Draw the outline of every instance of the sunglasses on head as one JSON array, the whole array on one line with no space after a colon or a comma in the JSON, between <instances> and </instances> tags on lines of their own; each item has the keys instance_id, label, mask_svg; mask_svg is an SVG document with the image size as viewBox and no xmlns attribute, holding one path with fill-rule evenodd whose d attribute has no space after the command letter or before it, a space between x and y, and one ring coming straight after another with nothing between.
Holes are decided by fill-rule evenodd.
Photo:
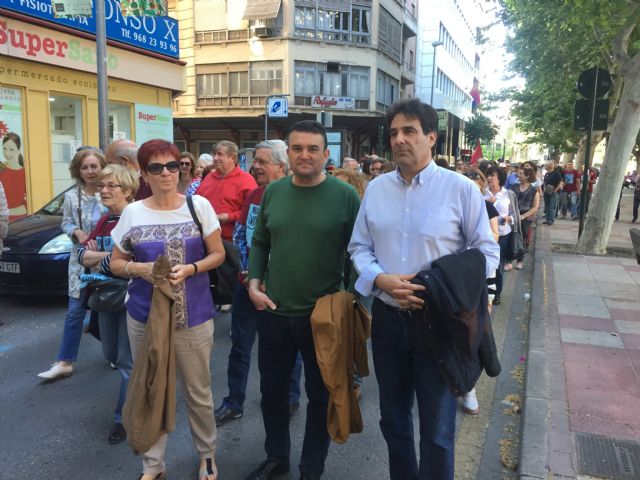
<instances>
[{"instance_id":1,"label":"sunglasses on head","mask_svg":"<svg viewBox=\"0 0 640 480\"><path fill-rule=\"evenodd\" d=\"M160 175L163 171L165 166L170 173L176 173L179 169L180 165L179 162L174 160L166 163L167 164L159 163L153 163L148 165L146 171L154 175Z\"/></svg>"}]
</instances>

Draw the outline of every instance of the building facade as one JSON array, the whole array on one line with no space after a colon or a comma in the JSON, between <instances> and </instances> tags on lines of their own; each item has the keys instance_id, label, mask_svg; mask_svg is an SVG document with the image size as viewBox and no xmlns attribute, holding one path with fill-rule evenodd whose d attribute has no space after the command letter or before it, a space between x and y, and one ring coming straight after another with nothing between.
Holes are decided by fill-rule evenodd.
<instances>
[{"instance_id":1,"label":"building facade","mask_svg":"<svg viewBox=\"0 0 640 480\"><path fill-rule=\"evenodd\" d=\"M473 100L470 94L474 86L478 84L480 63L479 49L476 42L480 22L485 18L483 10L486 6L479 0L422 0L420 4L418 42L418 61L416 79L416 96L425 102L433 105L439 111L439 139L436 152L446 156L452 161L454 157L459 157L464 146L464 122L471 117Z\"/></svg>"},{"instance_id":2,"label":"building facade","mask_svg":"<svg viewBox=\"0 0 640 480\"><path fill-rule=\"evenodd\" d=\"M179 145L195 154L209 153L214 143L223 139L232 140L242 148L250 148L265 138L284 138L289 125L297 120L321 118L328 127L331 159L336 165L344 155L356 156L384 150L384 111L392 102L414 94L417 27L417 0L259 0L228 2L224 0L175 0L169 2L169 11L180 23L181 59L186 63L185 92L174 101L175 138ZM284 118L265 117L269 96L280 95L288 102L288 116ZM285 102L271 100L271 108L282 107Z\"/></svg>"},{"instance_id":3,"label":"building facade","mask_svg":"<svg viewBox=\"0 0 640 480\"><path fill-rule=\"evenodd\" d=\"M93 17L55 18L50 1L35 0L30 2L2 2L0 9L0 137L3 141L3 155L0 159L0 180L13 197L24 197L24 202L20 207L22 214L30 213L40 208L55 195L70 186L69 164L77 148L84 145L98 146L98 110L96 64L95 21ZM183 64L179 59L178 26L176 21L167 17L122 17L119 0L105 0L106 13L109 129L111 138L128 138L140 143L154 137L173 139L172 98L183 89Z\"/></svg>"}]
</instances>

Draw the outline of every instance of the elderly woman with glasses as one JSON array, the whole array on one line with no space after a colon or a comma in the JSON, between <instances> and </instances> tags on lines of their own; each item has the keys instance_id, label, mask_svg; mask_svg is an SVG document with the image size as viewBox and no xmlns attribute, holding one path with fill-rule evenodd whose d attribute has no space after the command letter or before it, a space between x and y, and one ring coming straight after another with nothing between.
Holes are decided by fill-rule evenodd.
<instances>
[{"instance_id":1,"label":"elderly woman with glasses","mask_svg":"<svg viewBox=\"0 0 640 480\"><path fill-rule=\"evenodd\" d=\"M109 211L102 216L88 238L78 249L78 262L85 267L97 269L100 273L108 277L113 277L110 268L111 253L113 248L111 232L117 224L124 208L134 200L139 184L137 174L122 165L108 165L100 172L96 186L103 205ZM121 378L118 398L114 414L114 422L109 432L108 443L115 444L122 442L127 437L122 422L122 410L125 400L132 364L132 359L126 323L126 310L123 302L120 309L114 312L98 312L101 345L105 358L119 370Z\"/></svg>"},{"instance_id":2,"label":"elderly woman with glasses","mask_svg":"<svg viewBox=\"0 0 640 480\"><path fill-rule=\"evenodd\" d=\"M175 298L173 306L175 322L173 335L176 371L187 406L192 437L200 458L198 480L217 480L217 469L215 464L216 430L211 385L210 363L213 344L213 318L215 310L209 287L209 278L206 272L220 265L225 257L219 222L211 204L204 198L197 195L193 196L194 213L201 224L201 232L190 211L186 197L178 192L180 153L175 145L164 140L156 139L143 143L138 152L138 158L144 178L152 190L152 196L127 206L112 234L114 246L110 268L115 275L131 279L128 290L129 297L126 303L128 332L135 365L137 351L141 347L146 324L158 320L149 317L154 281L152 271L155 260L161 255L167 256L172 268L168 278ZM167 439L166 433L147 451L142 453L143 471L140 480L157 480L167 478L164 458Z\"/></svg>"},{"instance_id":3,"label":"elderly woman with glasses","mask_svg":"<svg viewBox=\"0 0 640 480\"><path fill-rule=\"evenodd\" d=\"M77 359L83 328L83 322L87 311L86 304L86 290L81 288L80 276L84 269L77 260L77 252L80 244L88 239L89 234L95 227L101 215L101 205L98 195L97 185L100 171L106 164L105 157L98 151L90 148L81 150L76 153L68 167L72 177L77 181L77 185L65 193L63 207L63 219L61 225L62 230L72 241L68 270L68 292L69 298L68 309L64 324L63 334L56 362L48 370L37 374L39 378L50 381L63 377L70 376L73 372L73 364Z\"/></svg>"},{"instance_id":4,"label":"elderly woman with glasses","mask_svg":"<svg viewBox=\"0 0 640 480\"><path fill-rule=\"evenodd\" d=\"M538 189L533 184L536 180L536 171L529 165L525 163L518 173L519 183L512 186L511 190L515 193L519 209L522 235L526 243L531 227L531 223L539 208L540 196ZM525 250L522 250L516 254L516 269L522 269Z\"/></svg>"}]
</instances>

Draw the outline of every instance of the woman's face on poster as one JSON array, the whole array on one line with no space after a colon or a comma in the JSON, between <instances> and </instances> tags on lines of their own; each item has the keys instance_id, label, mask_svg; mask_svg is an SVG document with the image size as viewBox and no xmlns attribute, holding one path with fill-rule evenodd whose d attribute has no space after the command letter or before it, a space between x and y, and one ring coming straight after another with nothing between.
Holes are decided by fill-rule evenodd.
<instances>
[{"instance_id":1,"label":"woman's face on poster","mask_svg":"<svg viewBox=\"0 0 640 480\"><path fill-rule=\"evenodd\" d=\"M16 144L13 140L8 140L3 143L3 156L7 162L17 162L20 154L19 150Z\"/></svg>"}]
</instances>

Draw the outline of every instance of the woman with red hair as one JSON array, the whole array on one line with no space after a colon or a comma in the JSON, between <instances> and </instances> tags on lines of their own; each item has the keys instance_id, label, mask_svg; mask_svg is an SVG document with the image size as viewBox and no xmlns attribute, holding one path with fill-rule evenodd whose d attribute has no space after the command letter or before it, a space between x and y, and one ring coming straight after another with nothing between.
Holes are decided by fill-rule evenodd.
<instances>
[{"instance_id":1,"label":"woman with red hair","mask_svg":"<svg viewBox=\"0 0 640 480\"><path fill-rule=\"evenodd\" d=\"M112 232L114 246L110 268L115 275L131 279L128 289L127 312L127 325L135 369L137 351L141 347L146 324L154 319L149 317L154 282L152 271L155 260L161 255L168 257L171 269L168 279L174 295L175 330L173 335L177 376L180 381L187 406L192 437L200 458L199 480L217 480L217 469L215 464L216 430L211 385L210 361L212 352L215 308L210 293L208 271L220 265L225 257L219 222L211 204L204 198L197 195L193 197L193 207L201 225L201 231L191 215L186 197L178 192L180 152L174 144L157 138L144 143L137 153L143 179L149 184L152 194L149 198L133 203L125 208L117 225ZM164 458L167 439L166 433L147 451L143 453L143 469L142 480L157 480L167 478Z\"/></svg>"}]
</instances>

